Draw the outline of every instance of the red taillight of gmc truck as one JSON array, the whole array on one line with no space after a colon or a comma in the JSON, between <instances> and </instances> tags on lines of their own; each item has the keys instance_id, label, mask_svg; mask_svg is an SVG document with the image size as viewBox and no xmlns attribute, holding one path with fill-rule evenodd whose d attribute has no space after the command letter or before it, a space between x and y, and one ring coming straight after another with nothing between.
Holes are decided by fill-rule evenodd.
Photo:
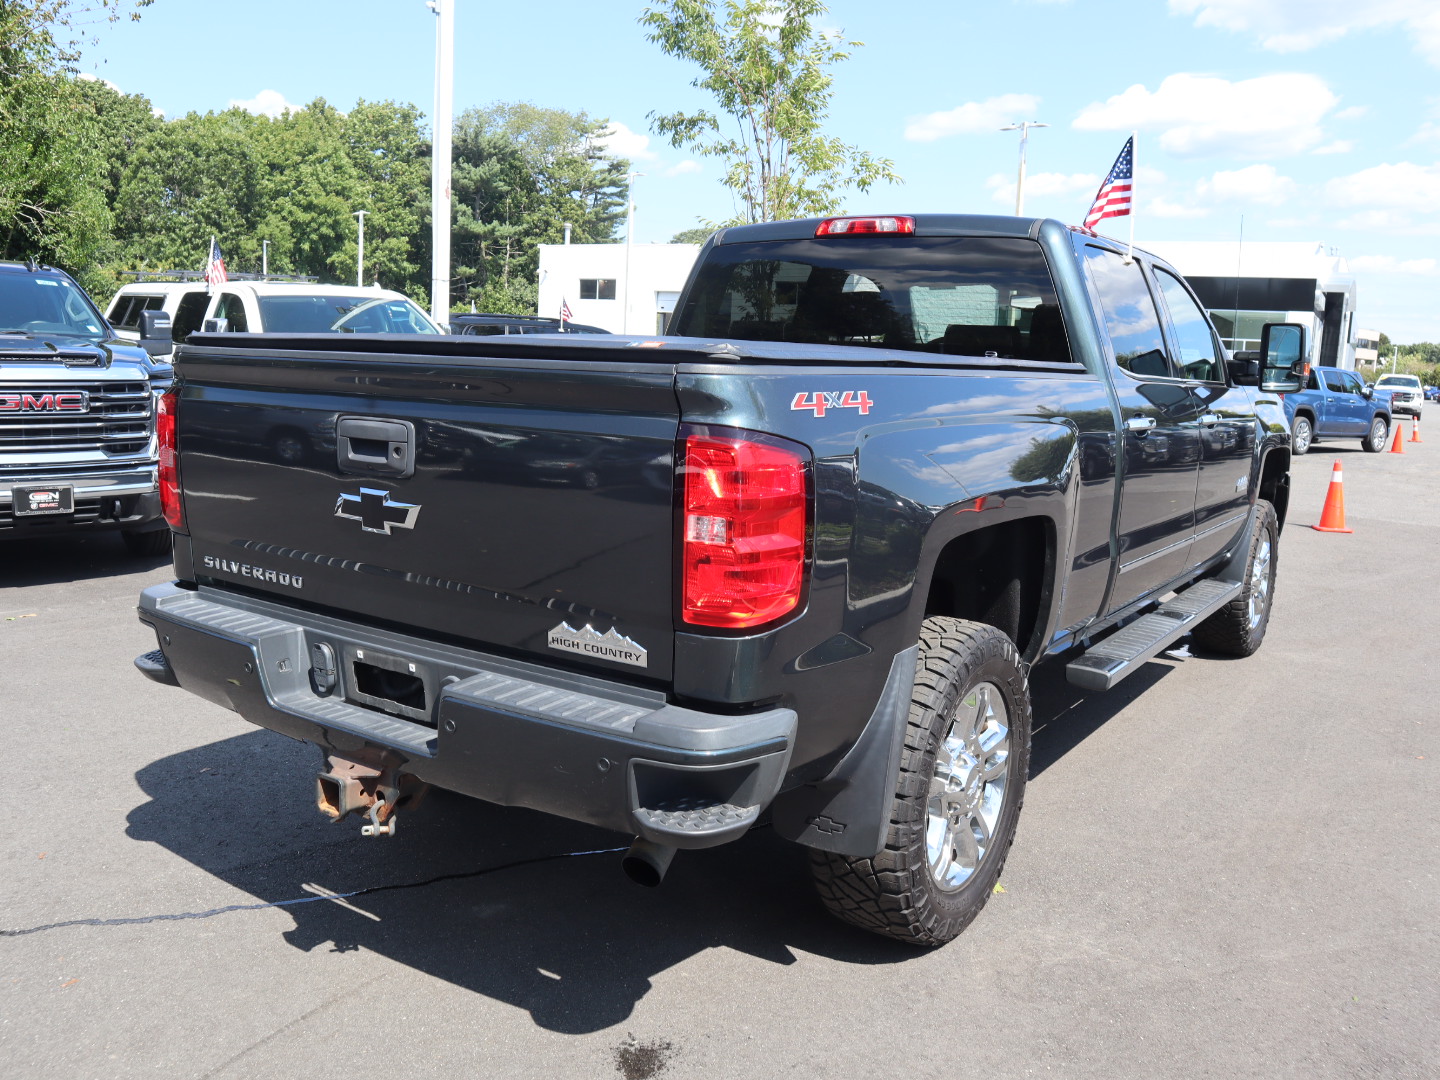
<instances>
[{"instance_id":1,"label":"red taillight of gmc truck","mask_svg":"<svg viewBox=\"0 0 1440 1080\"><path fill-rule=\"evenodd\" d=\"M809 449L787 440L729 429L697 428L682 432L683 457L682 574L681 618L688 624L733 629L751 628L774 621L795 610L801 602L805 585L809 507Z\"/></svg>"},{"instance_id":2,"label":"red taillight of gmc truck","mask_svg":"<svg viewBox=\"0 0 1440 1080\"><path fill-rule=\"evenodd\" d=\"M181 501L177 454L176 429L176 420L178 408L178 390L171 389L159 398L157 425L159 489L163 516L173 529L184 530L184 516Z\"/></svg>"}]
</instances>

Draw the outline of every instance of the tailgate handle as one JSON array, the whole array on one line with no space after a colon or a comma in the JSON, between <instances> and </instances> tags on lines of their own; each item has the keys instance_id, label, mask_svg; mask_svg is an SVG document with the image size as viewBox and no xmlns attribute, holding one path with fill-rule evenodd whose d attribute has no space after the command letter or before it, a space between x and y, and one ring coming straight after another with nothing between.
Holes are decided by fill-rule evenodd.
<instances>
[{"instance_id":1,"label":"tailgate handle","mask_svg":"<svg viewBox=\"0 0 1440 1080\"><path fill-rule=\"evenodd\" d=\"M365 417L340 417L337 423L337 449L339 470L344 473L372 476L408 477L413 474L415 459L415 431L413 422Z\"/></svg>"}]
</instances>

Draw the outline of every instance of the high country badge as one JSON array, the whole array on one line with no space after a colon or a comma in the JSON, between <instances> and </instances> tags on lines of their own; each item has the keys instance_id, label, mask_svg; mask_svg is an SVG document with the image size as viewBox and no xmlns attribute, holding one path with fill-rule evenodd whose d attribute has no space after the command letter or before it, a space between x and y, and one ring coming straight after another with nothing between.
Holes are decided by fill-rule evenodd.
<instances>
[{"instance_id":1,"label":"high country badge","mask_svg":"<svg viewBox=\"0 0 1440 1080\"><path fill-rule=\"evenodd\" d=\"M612 629L602 634L588 624L578 630L563 622L549 632L547 640L548 647L644 668L648 666L648 654L646 649Z\"/></svg>"}]
</instances>

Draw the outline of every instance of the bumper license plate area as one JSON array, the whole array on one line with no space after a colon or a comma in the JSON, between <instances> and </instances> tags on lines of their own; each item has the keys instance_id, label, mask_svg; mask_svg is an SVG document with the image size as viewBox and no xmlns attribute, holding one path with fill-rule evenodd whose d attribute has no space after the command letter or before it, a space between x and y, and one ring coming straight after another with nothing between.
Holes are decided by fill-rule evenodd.
<instances>
[{"instance_id":1,"label":"bumper license plate area","mask_svg":"<svg viewBox=\"0 0 1440 1080\"><path fill-rule=\"evenodd\" d=\"M370 649L346 646L344 650L346 698L353 703L375 709L435 728L431 707L435 699L434 674L425 664L376 652Z\"/></svg>"},{"instance_id":2,"label":"bumper license plate area","mask_svg":"<svg viewBox=\"0 0 1440 1080\"><path fill-rule=\"evenodd\" d=\"M12 510L15 517L66 514L71 514L74 510L73 487L68 485L14 487Z\"/></svg>"}]
</instances>

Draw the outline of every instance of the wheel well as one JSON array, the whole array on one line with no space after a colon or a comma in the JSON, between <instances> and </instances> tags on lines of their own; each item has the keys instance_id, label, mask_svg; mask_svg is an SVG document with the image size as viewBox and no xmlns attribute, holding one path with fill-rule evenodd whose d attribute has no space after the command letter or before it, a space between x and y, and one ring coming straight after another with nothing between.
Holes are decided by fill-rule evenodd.
<instances>
[{"instance_id":1,"label":"wheel well","mask_svg":"<svg viewBox=\"0 0 1440 1080\"><path fill-rule=\"evenodd\" d=\"M1277 526L1283 528L1287 515L1290 486L1289 472L1291 455L1288 450L1276 449L1269 452L1263 460L1259 485L1259 498L1266 500L1274 506L1277 518Z\"/></svg>"},{"instance_id":2,"label":"wheel well","mask_svg":"<svg viewBox=\"0 0 1440 1080\"><path fill-rule=\"evenodd\" d=\"M1315 419L1314 411L1308 407L1301 407L1296 409L1295 414L1297 418L1303 415L1310 420L1313 426Z\"/></svg>"},{"instance_id":3,"label":"wheel well","mask_svg":"<svg viewBox=\"0 0 1440 1080\"><path fill-rule=\"evenodd\" d=\"M925 615L966 619L994 626L1009 636L1023 655L1031 655L1029 645L1038 628L1042 595L1053 572L1054 553L1053 532L1046 520L1032 517L970 532L949 542L936 560L927 597Z\"/></svg>"}]
</instances>

